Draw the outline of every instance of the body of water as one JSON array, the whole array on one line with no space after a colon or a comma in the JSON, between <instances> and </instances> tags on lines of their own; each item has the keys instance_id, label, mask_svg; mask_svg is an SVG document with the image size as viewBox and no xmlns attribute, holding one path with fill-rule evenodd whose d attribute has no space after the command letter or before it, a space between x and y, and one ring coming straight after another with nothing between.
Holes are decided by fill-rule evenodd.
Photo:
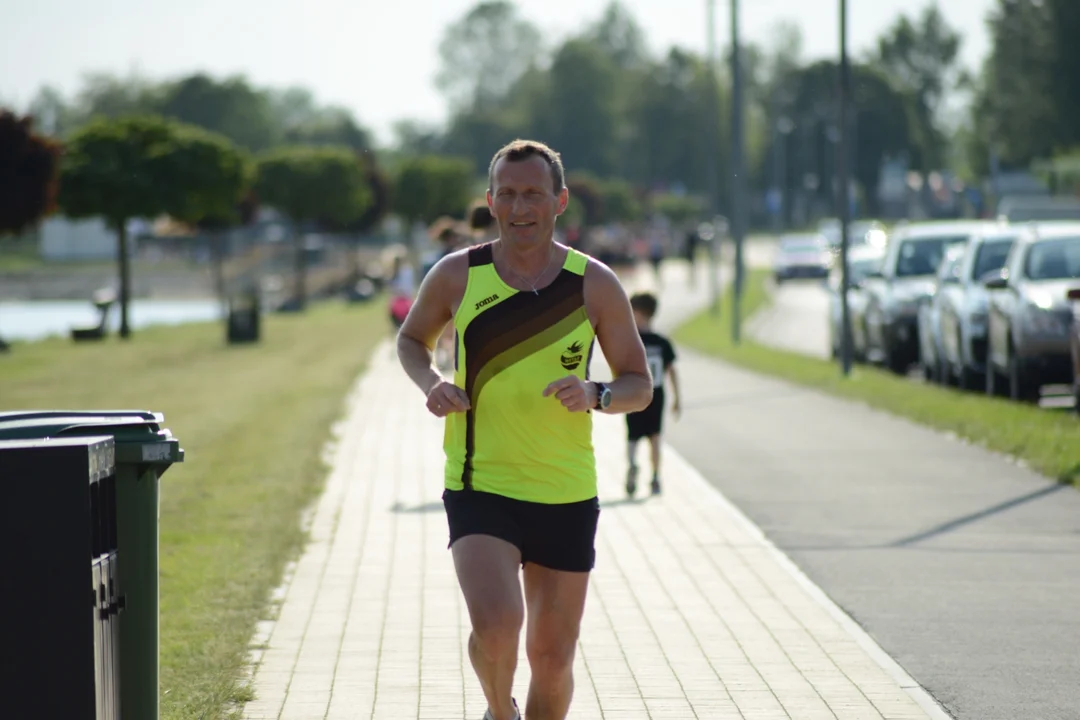
<instances>
[{"instance_id":1,"label":"body of water","mask_svg":"<svg viewBox=\"0 0 1080 720\"><path fill-rule=\"evenodd\" d=\"M0 302L0 337L10 341L31 341L59 335L69 337L72 327L96 326L100 316L99 311L88 301L31 301L27 302ZM197 300L133 300L129 305L129 324L135 329L156 325L173 325L193 322L214 321L222 318L221 306L215 299ZM115 305L109 312L108 327L110 334L116 332L119 327L120 311Z\"/></svg>"}]
</instances>

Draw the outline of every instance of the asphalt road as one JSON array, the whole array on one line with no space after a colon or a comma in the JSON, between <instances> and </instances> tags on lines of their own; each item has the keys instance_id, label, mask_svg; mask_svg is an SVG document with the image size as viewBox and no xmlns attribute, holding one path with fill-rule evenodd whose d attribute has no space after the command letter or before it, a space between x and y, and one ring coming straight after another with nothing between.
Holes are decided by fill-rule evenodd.
<instances>
[{"instance_id":1,"label":"asphalt road","mask_svg":"<svg viewBox=\"0 0 1080 720\"><path fill-rule=\"evenodd\" d=\"M823 283L819 281L799 281L786 283L777 287L772 305L754 316L748 324L748 332L757 340L775 347L825 359L830 356L829 327L829 297Z\"/></svg>"},{"instance_id":2,"label":"asphalt road","mask_svg":"<svg viewBox=\"0 0 1080 720\"><path fill-rule=\"evenodd\" d=\"M1003 458L885 413L735 368L678 347L684 411L681 421L666 423L666 439L766 533L814 581L955 717L964 720L1080 720L1080 491L1050 481ZM668 331L703 305L705 281L691 290L682 266L668 269L657 325ZM803 328L813 315L799 299L805 293L794 284L783 291L805 315L788 327Z\"/></svg>"},{"instance_id":3,"label":"asphalt road","mask_svg":"<svg viewBox=\"0 0 1080 720\"><path fill-rule=\"evenodd\" d=\"M684 417L667 425L667 440L735 503L889 654L957 718L976 720L1078 720L1080 711L1080 491L1050 482L999 457L888 415L747 372L680 350L680 372L684 395Z\"/></svg>"}]
</instances>

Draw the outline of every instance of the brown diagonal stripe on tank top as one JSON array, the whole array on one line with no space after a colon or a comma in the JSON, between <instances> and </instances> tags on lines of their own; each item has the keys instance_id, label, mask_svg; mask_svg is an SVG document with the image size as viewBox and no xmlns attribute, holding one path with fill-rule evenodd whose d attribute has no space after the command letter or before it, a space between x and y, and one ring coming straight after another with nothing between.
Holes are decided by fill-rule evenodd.
<instances>
[{"instance_id":1,"label":"brown diagonal stripe on tank top","mask_svg":"<svg viewBox=\"0 0 1080 720\"><path fill-rule=\"evenodd\" d=\"M538 295L531 293L521 292L485 311L471 321L465 330L464 337L466 379L466 391L472 400L471 386L476 376L487 362L508 349L555 324L584 305L583 286L583 277L565 270L555 281Z\"/></svg>"}]
</instances>

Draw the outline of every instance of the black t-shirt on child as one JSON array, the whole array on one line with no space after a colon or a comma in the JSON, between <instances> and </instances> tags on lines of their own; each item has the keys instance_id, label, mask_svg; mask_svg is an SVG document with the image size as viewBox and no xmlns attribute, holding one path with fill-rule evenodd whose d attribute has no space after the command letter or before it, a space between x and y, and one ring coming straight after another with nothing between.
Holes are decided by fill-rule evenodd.
<instances>
[{"instance_id":1,"label":"black t-shirt on child","mask_svg":"<svg viewBox=\"0 0 1080 720\"><path fill-rule=\"evenodd\" d=\"M671 343L666 337L651 331L640 331L640 337L645 348L648 364L652 377L654 388L664 388L665 373L677 357Z\"/></svg>"}]
</instances>

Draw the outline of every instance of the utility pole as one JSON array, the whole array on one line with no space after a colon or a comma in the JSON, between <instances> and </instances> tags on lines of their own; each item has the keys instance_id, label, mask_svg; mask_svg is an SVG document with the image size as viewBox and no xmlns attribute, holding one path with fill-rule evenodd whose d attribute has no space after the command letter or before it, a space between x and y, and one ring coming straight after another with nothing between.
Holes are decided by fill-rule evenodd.
<instances>
[{"instance_id":1,"label":"utility pole","mask_svg":"<svg viewBox=\"0 0 1080 720\"><path fill-rule=\"evenodd\" d=\"M709 82L708 97L706 98L707 116L705 139L706 151L705 175L707 199L706 207L710 224L714 225L714 231L709 240L710 286L711 300L710 307L714 316L719 316L721 305L721 292L719 279L722 238L714 223L719 211L718 202L718 129L719 125L718 80L716 74L716 55L715 10L716 0L706 0L706 33L708 78Z\"/></svg>"},{"instance_id":2,"label":"utility pole","mask_svg":"<svg viewBox=\"0 0 1080 720\"><path fill-rule=\"evenodd\" d=\"M741 305L744 277L744 267L743 250L745 230L745 173L743 128L744 110L743 83L741 61L741 47L739 33L739 0L730 0L731 18L731 28L732 122L732 162L733 174L731 219L732 237L735 244L735 263L732 311L732 340L736 344L740 343L741 323Z\"/></svg>"},{"instance_id":3,"label":"utility pole","mask_svg":"<svg viewBox=\"0 0 1080 720\"><path fill-rule=\"evenodd\" d=\"M839 0L840 19L839 116L838 167L840 202L841 246L840 258L841 268L841 356L842 374L846 377L850 375L852 363L852 343L851 322L848 299L849 283L849 230L850 216L848 150L850 127L848 105L850 90L850 72L847 48L847 0Z\"/></svg>"}]
</instances>

